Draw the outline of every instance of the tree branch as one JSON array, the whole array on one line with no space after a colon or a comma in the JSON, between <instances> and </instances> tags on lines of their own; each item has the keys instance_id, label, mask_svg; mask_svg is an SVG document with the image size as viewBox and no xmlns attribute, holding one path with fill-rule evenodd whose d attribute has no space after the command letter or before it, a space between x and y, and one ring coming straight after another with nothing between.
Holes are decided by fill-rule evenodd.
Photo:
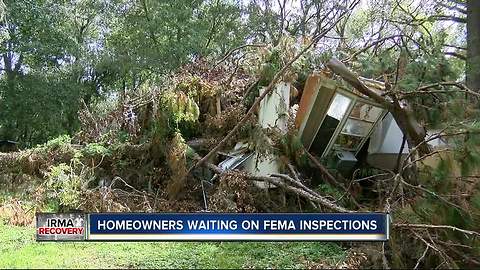
<instances>
[{"instance_id":1,"label":"tree branch","mask_svg":"<svg viewBox=\"0 0 480 270\"><path fill-rule=\"evenodd\" d=\"M305 149L304 149L307 156L309 158L325 177L325 178L329 184L342 190L347 194L349 194L352 201L358 208L361 208L360 204L357 202L349 190L344 186L339 183L330 173L314 156Z\"/></svg>"},{"instance_id":2,"label":"tree branch","mask_svg":"<svg viewBox=\"0 0 480 270\"><path fill-rule=\"evenodd\" d=\"M443 52L445 55L449 55L465 61L467 60L467 57L464 55L456 52L452 52L447 51Z\"/></svg>"},{"instance_id":3,"label":"tree branch","mask_svg":"<svg viewBox=\"0 0 480 270\"><path fill-rule=\"evenodd\" d=\"M467 230L452 226L448 225L440 225L422 224L418 224L398 223L393 223L392 226L397 228L404 229L418 228L429 229L443 229L456 231L461 232L465 234L471 235L480 236L480 233L475 231Z\"/></svg>"},{"instance_id":4,"label":"tree branch","mask_svg":"<svg viewBox=\"0 0 480 270\"><path fill-rule=\"evenodd\" d=\"M417 261L416 265L415 265L414 269L418 269L419 266L421 262L425 257L430 247L427 245L422 255Z\"/></svg>"},{"instance_id":5,"label":"tree branch","mask_svg":"<svg viewBox=\"0 0 480 270\"><path fill-rule=\"evenodd\" d=\"M280 71L276 73L274 77L268 86L264 90L262 94L257 98L252 106L246 114L232 130L206 155L189 169L189 173L196 167L201 165L205 162L226 144L248 120L252 116L262 100L273 90L273 88L280 79L286 72L294 62L300 58L303 54L309 50L316 41L323 37L348 13L347 11L340 15L337 20L326 29L319 34L304 48L284 66Z\"/></svg>"},{"instance_id":6,"label":"tree branch","mask_svg":"<svg viewBox=\"0 0 480 270\"><path fill-rule=\"evenodd\" d=\"M363 94L371 98L378 103L382 105L389 110L393 110L393 106L391 102L387 101L384 97L368 88L363 82L361 82L357 75L351 71L340 61L335 58L333 58L327 63L327 67L331 69L335 73L341 77L359 91Z\"/></svg>"},{"instance_id":7,"label":"tree branch","mask_svg":"<svg viewBox=\"0 0 480 270\"><path fill-rule=\"evenodd\" d=\"M443 15L433 15L428 18L431 19L441 21L452 21L460 23L466 23L467 21L467 19L462 17L453 16Z\"/></svg>"},{"instance_id":8,"label":"tree branch","mask_svg":"<svg viewBox=\"0 0 480 270\"><path fill-rule=\"evenodd\" d=\"M433 91L428 91L428 89L433 88L435 88L443 86L453 86L462 90L467 93L475 96L480 97L480 93L476 92L469 88L464 84L460 82L452 81L445 81L447 82L442 82L430 84L419 87L418 87L416 91L401 94L405 96L412 95L416 93L430 93Z\"/></svg>"},{"instance_id":9,"label":"tree branch","mask_svg":"<svg viewBox=\"0 0 480 270\"><path fill-rule=\"evenodd\" d=\"M355 52L350 56L342 61L343 62L347 62L353 59L360 54L366 51L372 47L384 42L389 39L393 39L394 38L404 36L402 35L391 35L377 40L367 45Z\"/></svg>"},{"instance_id":10,"label":"tree branch","mask_svg":"<svg viewBox=\"0 0 480 270\"><path fill-rule=\"evenodd\" d=\"M214 68L216 67L226 60L229 56L235 52L235 51L240 50L247 47L264 47L268 45L266 44L246 44L239 46L230 50L225 55L221 60L216 63L213 67Z\"/></svg>"},{"instance_id":11,"label":"tree branch","mask_svg":"<svg viewBox=\"0 0 480 270\"><path fill-rule=\"evenodd\" d=\"M437 4L442 7L447 8L447 9L457 11L461 13L466 15L467 14L467 10L459 7L455 5L453 6L451 6L447 4L440 2L437 1Z\"/></svg>"},{"instance_id":12,"label":"tree branch","mask_svg":"<svg viewBox=\"0 0 480 270\"><path fill-rule=\"evenodd\" d=\"M386 108L387 110L391 112L403 133L407 136L407 141L412 148L418 145L421 154L426 154L431 151L429 146L421 143L425 140L426 133L423 127L419 124L410 108L399 103L395 95L392 96L392 101L388 100L388 99L367 87L359 78L356 74L349 70L343 63L333 57L327 64L327 67L342 78L361 93L367 96Z\"/></svg>"}]
</instances>

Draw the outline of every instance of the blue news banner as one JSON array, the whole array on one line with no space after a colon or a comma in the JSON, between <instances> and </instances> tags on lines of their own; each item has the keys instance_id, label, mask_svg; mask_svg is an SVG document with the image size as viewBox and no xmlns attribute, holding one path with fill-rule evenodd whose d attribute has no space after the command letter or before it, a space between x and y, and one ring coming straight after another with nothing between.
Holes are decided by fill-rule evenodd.
<instances>
[{"instance_id":1,"label":"blue news banner","mask_svg":"<svg viewBox=\"0 0 480 270\"><path fill-rule=\"evenodd\" d=\"M327 241L385 241L389 239L389 215L382 213L269 213L134 213L92 213L88 214L78 213L65 214L43 213L37 213L37 241L80 241L84 240L101 241L203 241L207 240L218 241L314 241L318 240Z\"/></svg>"}]
</instances>

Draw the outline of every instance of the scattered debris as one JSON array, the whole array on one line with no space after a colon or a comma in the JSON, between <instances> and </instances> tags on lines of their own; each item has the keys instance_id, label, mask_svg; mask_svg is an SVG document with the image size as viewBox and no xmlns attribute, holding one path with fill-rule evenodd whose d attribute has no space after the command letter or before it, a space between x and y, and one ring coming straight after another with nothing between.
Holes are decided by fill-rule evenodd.
<instances>
[{"instance_id":1,"label":"scattered debris","mask_svg":"<svg viewBox=\"0 0 480 270\"><path fill-rule=\"evenodd\" d=\"M248 145L249 144L241 143L237 143L232 151L227 154L227 159L226 159L218 164L219 168L223 171L228 171L236 169L240 166L244 164L244 162L250 158L251 158L254 153L253 152L249 152ZM217 179L218 175L217 173L210 181L212 183Z\"/></svg>"}]
</instances>

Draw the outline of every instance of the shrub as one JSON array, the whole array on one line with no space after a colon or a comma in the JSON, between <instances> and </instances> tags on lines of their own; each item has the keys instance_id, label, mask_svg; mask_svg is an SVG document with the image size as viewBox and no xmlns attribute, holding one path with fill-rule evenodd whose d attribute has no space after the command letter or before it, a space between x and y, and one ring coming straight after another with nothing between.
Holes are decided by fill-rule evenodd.
<instances>
[{"instance_id":1,"label":"shrub","mask_svg":"<svg viewBox=\"0 0 480 270\"><path fill-rule=\"evenodd\" d=\"M81 196L82 182L82 178L74 172L73 168L63 163L57 166L52 166L50 170L47 175L46 187L49 192L47 196L50 199L57 202L60 207L69 208L77 208L80 202Z\"/></svg>"}]
</instances>

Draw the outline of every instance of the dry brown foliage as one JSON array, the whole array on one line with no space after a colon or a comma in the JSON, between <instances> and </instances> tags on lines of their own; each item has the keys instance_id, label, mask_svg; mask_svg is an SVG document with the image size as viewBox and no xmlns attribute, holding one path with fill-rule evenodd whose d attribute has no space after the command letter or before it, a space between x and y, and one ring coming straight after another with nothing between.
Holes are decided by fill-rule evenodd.
<instances>
[{"instance_id":1,"label":"dry brown foliage","mask_svg":"<svg viewBox=\"0 0 480 270\"><path fill-rule=\"evenodd\" d=\"M226 173L220 177L218 187L211 197L209 202L210 210L216 212L257 212L255 205L255 200L252 193L258 192L253 185L251 181L247 180L244 173L236 171L227 173Z\"/></svg>"}]
</instances>

